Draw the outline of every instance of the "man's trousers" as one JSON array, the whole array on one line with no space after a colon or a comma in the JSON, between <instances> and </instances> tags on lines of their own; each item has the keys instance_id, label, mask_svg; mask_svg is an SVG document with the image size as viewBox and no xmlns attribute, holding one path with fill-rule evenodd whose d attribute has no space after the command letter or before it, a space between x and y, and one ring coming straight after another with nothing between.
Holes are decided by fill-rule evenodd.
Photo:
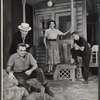
<instances>
[{"instance_id":1,"label":"man's trousers","mask_svg":"<svg viewBox=\"0 0 100 100\"><path fill-rule=\"evenodd\" d=\"M18 81L18 85L21 86L25 87L28 91L30 87L30 86L27 82L27 80L32 78L36 78L43 84L41 85L45 85L47 82L44 74L41 68L38 68L32 72L31 75L27 76L29 75L25 74L25 70L24 72L14 72L14 76L16 77Z\"/></svg>"},{"instance_id":2,"label":"man's trousers","mask_svg":"<svg viewBox=\"0 0 100 100\"><path fill-rule=\"evenodd\" d=\"M89 72L89 66L91 54L90 50L87 54L86 52L86 54L79 50L75 50L73 47L71 50L72 58L76 61L74 62L78 62L77 56L78 56L82 57L83 69L83 78L86 80L88 80Z\"/></svg>"}]
</instances>

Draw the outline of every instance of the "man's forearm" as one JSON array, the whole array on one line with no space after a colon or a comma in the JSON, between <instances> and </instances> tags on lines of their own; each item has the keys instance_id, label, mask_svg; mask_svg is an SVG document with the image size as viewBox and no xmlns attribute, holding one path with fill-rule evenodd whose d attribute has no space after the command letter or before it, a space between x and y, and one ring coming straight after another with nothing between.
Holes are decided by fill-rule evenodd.
<instances>
[{"instance_id":1,"label":"man's forearm","mask_svg":"<svg viewBox=\"0 0 100 100\"><path fill-rule=\"evenodd\" d=\"M31 71L31 72L35 70L37 68L38 68L37 64L35 65L30 69Z\"/></svg>"},{"instance_id":2,"label":"man's forearm","mask_svg":"<svg viewBox=\"0 0 100 100\"><path fill-rule=\"evenodd\" d=\"M74 46L73 44L74 48L76 48L82 51L84 50L84 46L80 46L75 43L74 42Z\"/></svg>"},{"instance_id":3,"label":"man's forearm","mask_svg":"<svg viewBox=\"0 0 100 100\"><path fill-rule=\"evenodd\" d=\"M84 47L80 47L79 45L79 48L82 52L84 49Z\"/></svg>"}]
</instances>

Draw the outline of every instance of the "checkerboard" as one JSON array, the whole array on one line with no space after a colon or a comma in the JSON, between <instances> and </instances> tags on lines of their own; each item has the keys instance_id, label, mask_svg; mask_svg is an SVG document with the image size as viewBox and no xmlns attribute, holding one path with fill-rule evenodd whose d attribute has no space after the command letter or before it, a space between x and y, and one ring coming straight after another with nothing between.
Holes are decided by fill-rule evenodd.
<instances>
[{"instance_id":1,"label":"checkerboard","mask_svg":"<svg viewBox=\"0 0 100 100\"><path fill-rule=\"evenodd\" d=\"M60 79L69 79L73 81L75 81L75 73L76 65L66 64L58 64L53 75L53 79L55 80Z\"/></svg>"},{"instance_id":2,"label":"checkerboard","mask_svg":"<svg viewBox=\"0 0 100 100\"><path fill-rule=\"evenodd\" d=\"M70 77L70 69L61 69L59 70L59 74L58 78L61 79L69 79Z\"/></svg>"}]
</instances>

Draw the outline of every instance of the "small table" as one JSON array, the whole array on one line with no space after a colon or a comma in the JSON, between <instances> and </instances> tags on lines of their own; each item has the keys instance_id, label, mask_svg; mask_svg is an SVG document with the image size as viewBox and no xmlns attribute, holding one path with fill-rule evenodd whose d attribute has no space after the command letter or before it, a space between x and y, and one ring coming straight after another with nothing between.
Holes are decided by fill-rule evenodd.
<instances>
[{"instance_id":1,"label":"small table","mask_svg":"<svg viewBox=\"0 0 100 100\"><path fill-rule=\"evenodd\" d=\"M58 64L55 70L53 77L54 80L61 79L72 79L70 80L75 81L75 69L78 67L76 65L66 64Z\"/></svg>"}]
</instances>

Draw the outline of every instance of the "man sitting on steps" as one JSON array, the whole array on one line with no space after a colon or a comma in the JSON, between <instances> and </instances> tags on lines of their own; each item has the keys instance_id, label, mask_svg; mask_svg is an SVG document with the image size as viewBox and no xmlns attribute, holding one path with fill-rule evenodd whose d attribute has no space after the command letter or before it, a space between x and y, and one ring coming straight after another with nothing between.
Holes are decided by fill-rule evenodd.
<instances>
[{"instance_id":1,"label":"man sitting on steps","mask_svg":"<svg viewBox=\"0 0 100 100\"><path fill-rule=\"evenodd\" d=\"M15 53L12 55L10 57L8 61L6 71L10 74L10 78L13 79L14 75L16 77L18 81L18 85L21 86L25 87L30 94L33 90L34 91L40 92L40 89L29 85L26 81L31 78L38 78L38 79L42 84L45 88L45 93L49 94L50 96L54 96L54 94L50 91L49 87L48 82L47 82L43 72L41 68L38 68L37 62L34 58L30 53L26 52L26 45L23 43L19 43L17 47L17 53ZM29 69L29 68L31 64L32 67Z\"/></svg>"}]
</instances>

